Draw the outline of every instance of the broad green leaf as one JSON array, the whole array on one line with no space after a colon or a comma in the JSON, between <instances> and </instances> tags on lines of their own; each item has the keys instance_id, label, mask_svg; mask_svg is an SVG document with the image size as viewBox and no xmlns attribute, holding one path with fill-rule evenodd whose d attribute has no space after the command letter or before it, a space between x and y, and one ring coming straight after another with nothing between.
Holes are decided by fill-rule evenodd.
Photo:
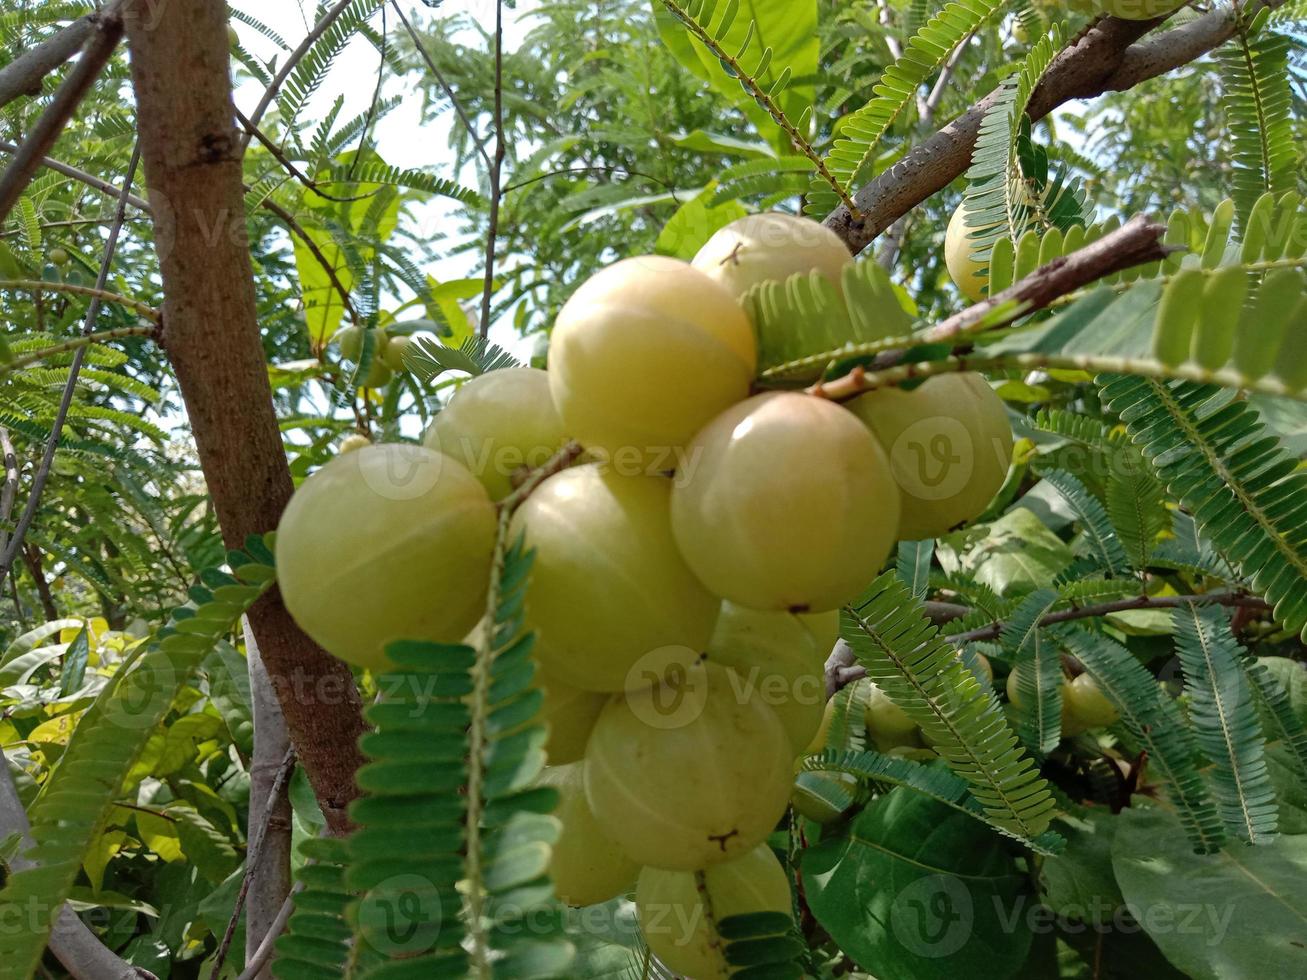
<instances>
[{"instance_id":1,"label":"broad green leaf","mask_svg":"<svg viewBox=\"0 0 1307 980\"><path fill-rule=\"evenodd\" d=\"M968 546L960 557L960 568L1002 596L1021 595L1047 584L1072 562L1074 556L1070 547L1054 534L1029 510L1023 507L1016 507L998 520L963 532L961 536Z\"/></svg>"},{"instance_id":2,"label":"broad green leaf","mask_svg":"<svg viewBox=\"0 0 1307 980\"><path fill-rule=\"evenodd\" d=\"M844 835L834 836L801 853L803 885L810 909L821 925L856 963L874 967L880 976L921 980L955 980L959 977L1007 978L1013 976L1024 962L1031 943L1031 931L1025 914L1031 900L1025 881L1001 839L969 817L900 787L858 814Z\"/></svg>"},{"instance_id":3,"label":"broad green leaf","mask_svg":"<svg viewBox=\"0 0 1307 980\"><path fill-rule=\"evenodd\" d=\"M1113 847L1113 866L1125 900L1138 911L1140 922L1171 962L1194 980L1239 980L1302 975L1307 942L1307 836L1281 836L1272 843L1256 847L1234 846L1212 855L1193 854L1177 819L1167 810L1155 807L1125 809L1120 817Z\"/></svg>"},{"instance_id":4,"label":"broad green leaf","mask_svg":"<svg viewBox=\"0 0 1307 980\"><path fill-rule=\"evenodd\" d=\"M657 240L656 249L658 253L689 261L717 230L748 214L747 209L737 201L729 201L717 206L710 204L717 185L714 180L695 197L681 206L667 222Z\"/></svg>"}]
</instances>

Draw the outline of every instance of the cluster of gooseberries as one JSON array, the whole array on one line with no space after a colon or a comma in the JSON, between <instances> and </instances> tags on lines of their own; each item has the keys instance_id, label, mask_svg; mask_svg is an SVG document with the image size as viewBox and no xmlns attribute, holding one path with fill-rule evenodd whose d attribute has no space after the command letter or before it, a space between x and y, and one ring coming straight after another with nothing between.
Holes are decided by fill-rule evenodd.
<instances>
[{"instance_id":1,"label":"cluster of gooseberries","mask_svg":"<svg viewBox=\"0 0 1307 980\"><path fill-rule=\"evenodd\" d=\"M574 440L585 453L515 502L511 530L536 552L524 615L534 633L550 766L543 778L560 792L562 832L551 865L558 893L571 904L593 904L634 889L647 942L670 968L699 979L729 975L709 916L791 910L787 877L766 842L792 798L796 764L820 730L825 702L822 665L838 634L838 612L875 578L897 539L937 536L981 514L1006 475L1012 437L1002 402L978 375L935 376L911 390L871 390L843 404L791 390L754 393L758 347L745 296L759 283L817 271L838 288L852 258L841 241L821 224L778 213L743 218L716 233L690 263L654 255L618 261L584 283L561 310L552 334L547 371L518 367L478 376L461 385L418 445L375 445L342 455L304 481L287 509L276 541L279 580L286 606L306 632L331 653L361 668L385 670L385 645L400 639L457 642L475 629L484 611L499 506L524 478ZM361 336L341 338L342 354L356 358Z\"/></svg>"},{"instance_id":2,"label":"cluster of gooseberries","mask_svg":"<svg viewBox=\"0 0 1307 980\"><path fill-rule=\"evenodd\" d=\"M356 325L351 325L338 330L333 338L338 347L340 356L357 364L361 361L365 342L370 340L372 344L372 355L368 371L357 381L361 388L381 388L390 382L396 373L405 370L404 355L413 340L405 334L393 335L384 328L369 329Z\"/></svg>"}]
</instances>

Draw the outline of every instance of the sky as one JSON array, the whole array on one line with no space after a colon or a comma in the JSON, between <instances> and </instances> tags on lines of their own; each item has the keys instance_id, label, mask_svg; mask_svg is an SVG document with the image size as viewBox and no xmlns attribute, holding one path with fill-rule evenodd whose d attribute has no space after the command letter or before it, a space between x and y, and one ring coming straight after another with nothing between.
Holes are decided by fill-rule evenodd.
<instances>
[{"instance_id":1,"label":"sky","mask_svg":"<svg viewBox=\"0 0 1307 980\"><path fill-rule=\"evenodd\" d=\"M373 132L378 150L387 163L400 168L434 168L437 175L452 178L453 159L449 147L448 131L454 120L452 111L443 112L439 119L423 123L421 99L406 98L378 122ZM311 122L321 118L339 96L345 96L341 119L347 119L365 111L373 98L380 56L365 38L355 37L335 60L332 69L307 105L302 118ZM259 19L295 48L312 27L317 3L299 0L232 0L231 7ZM465 13L492 30L495 14L494 0L444 0L437 11L416 0L401 0L401 7L410 23L416 24L434 14L445 16ZM441 282L480 275L480 260L471 252L442 259L423 268ZM534 0L519 0L514 11L505 8L505 48L513 51L530 27L529 14L540 5ZM433 199L409 208L418 229L439 227L457 205L442 199ZM232 23L244 48L262 60L279 55L279 48L253 28L233 19ZM492 339L522 358L529 358L534 342L521 341L509 325L492 330ZM258 102L264 87L251 79L238 86L234 94L238 108L248 114ZM382 96L412 94L412 88L387 70ZM403 28L391 7L386 6L387 26L392 30ZM475 187L476 173L468 172L459 176L462 183ZM382 14L378 10L370 22L379 28Z\"/></svg>"}]
</instances>

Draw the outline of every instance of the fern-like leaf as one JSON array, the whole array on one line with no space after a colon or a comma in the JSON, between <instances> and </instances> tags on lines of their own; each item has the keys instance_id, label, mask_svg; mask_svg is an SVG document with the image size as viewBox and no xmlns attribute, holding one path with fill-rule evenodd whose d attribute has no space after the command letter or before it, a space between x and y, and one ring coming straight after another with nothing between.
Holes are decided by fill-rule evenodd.
<instances>
[{"instance_id":1,"label":"fern-like leaf","mask_svg":"<svg viewBox=\"0 0 1307 980\"><path fill-rule=\"evenodd\" d=\"M1225 837L1224 827L1197 767L1195 747L1178 709L1168 696L1160 692L1155 678L1124 646L1103 635L1069 627L1056 629L1060 640L1081 662L1104 694L1119 711L1122 724L1133 740L1148 753L1150 771L1156 771L1169 787L1169 799L1175 807L1195 850L1201 853L1210 853L1219 849Z\"/></svg>"},{"instance_id":2,"label":"fern-like leaf","mask_svg":"<svg viewBox=\"0 0 1307 980\"><path fill-rule=\"evenodd\" d=\"M825 162L795 122L788 118L780 105L780 97L791 81L791 71L787 66L776 75L772 66L773 49L760 41L761 51L755 55L749 51L757 36L756 23L751 22L738 49L727 49L727 39L739 10L738 0L728 0L721 8L721 18L717 17L719 0L660 0L664 8L684 26L687 31L713 55L727 74L737 79L744 91L765 111L787 136L791 144L809 160L822 184L856 216L860 213L850 194L829 170ZM770 70L774 76L769 85L765 80ZM747 64L742 60L747 56L752 60Z\"/></svg>"},{"instance_id":3,"label":"fern-like leaf","mask_svg":"<svg viewBox=\"0 0 1307 980\"><path fill-rule=\"evenodd\" d=\"M1241 648L1240 665L1258 702L1264 709L1276 733L1291 754L1299 778L1307 785L1307 730L1294 710L1284 686L1257 658L1251 651Z\"/></svg>"},{"instance_id":4,"label":"fern-like leaf","mask_svg":"<svg viewBox=\"0 0 1307 980\"><path fill-rule=\"evenodd\" d=\"M872 749L849 751L828 749L822 753L806 757L802 763L803 771L847 773L865 781L884 785L901 786L922 794L985 823L1007 836L1020 840L1038 853L1053 854L1063 849L1065 841L1054 831L1045 831L1032 840L1012 834L1009 828L994 822L970 792L967 781L949 769L936 764L926 765L907 759L883 754Z\"/></svg>"},{"instance_id":5,"label":"fern-like leaf","mask_svg":"<svg viewBox=\"0 0 1307 980\"><path fill-rule=\"evenodd\" d=\"M281 980L338 980L346 974L350 953L351 932L346 917L354 898L345 885L345 870L349 857L348 842L337 838L306 839L300 846L300 852L307 860L295 875L299 890L293 895L293 911L284 934L277 939L273 974Z\"/></svg>"},{"instance_id":6,"label":"fern-like leaf","mask_svg":"<svg viewBox=\"0 0 1307 980\"><path fill-rule=\"evenodd\" d=\"M1053 469L1042 473L1043 478L1059 492L1083 529L1084 543L1093 559L1102 567L1115 574L1120 574L1128 570L1128 561L1121 543L1102 503L1094 497L1079 479L1064 470Z\"/></svg>"},{"instance_id":7,"label":"fern-like leaf","mask_svg":"<svg viewBox=\"0 0 1307 980\"><path fill-rule=\"evenodd\" d=\"M1043 778L1021 750L996 701L958 657L955 649L924 616L922 607L890 571L879 577L860 601L844 610L851 623L845 636L871 679L921 727L924 735L953 771L966 780L991 823L1024 840L1032 841L1047 829L1055 805Z\"/></svg>"},{"instance_id":8,"label":"fern-like leaf","mask_svg":"<svg viewBox=\"0 0 1307 980\"><path fill-rule=\"evenodd\" d=\"M887 272L875 262L852 263L843 271L842 293L820 273L799 274L785 281L763 283L746 293L745 302L755 325L759 342L759 366L766 381L782 382L816 380L834 360L867 356L902 343L911 330L912 321L900 303Z\"/></svg>"},{"instance_id":9,"label":"fern-like leaf","mask_svg":"<svg viewBox=\"0 0 1307 980\"><path fill-rule=\"evenodd\" d=\"M1040 589L1025 598L1004 623L1001 638L1004 648L1010 652L1013 669L1017 671L1017 687L1020 698L1018 733L1024 745L1038 757L1046 756L1057 747L1061 739L1062 687L1063 680L1060 651L1057 644L1043 634L1040 621L1060 599L1058 593L1050 589Z\"/></svg>"},{"instance_id":10,"label":"fern-like leaf","mask_svg":"<svg viewBox=\"0 0 1307 980\"><path fill-rule=\"evenodd\" d=\"M1197 746L1213 764L1212 780L1218 809L1229 832L1252 844L1267 843L1275 837L1279 813L1264 756L1264 739L1253 700L1244 675L1239 669L1240 647L1230 630L1225 612L1218 608L1201 608L1191 603L1172 611L1177 640L1176 649L1182 667Z\"/></svg>"},{"instance_id":11,"label":"fern-like leaf","mask_svg":"<svg viewBox=\"0 0 1307 980\"><path fill-rule=\"evenodd\" d=\"M354 907L356 975L362 980L396 976L565 976L574 951L565 936L562 910L552 895L547 864L560 827L551 813L558 801L557 790L536 785L545 763L545 727L532 721L543 697L534 685L534 635L523 630L522 607L533 554L507 536L513 506L502 506L490 584L487 624L478 646L401 642L386 647L396 669L378 679L383 697L366 712L374 728L360 743L370 762L360 770L357 781L366 794L350 811L359 828L350 839L346 887L362 895ZM395 940L394 913L411 909L407 939ZM398 839L412 842L401 854L394 849Z\"/></svg>"},{"instance_id":12,"label":"fern-like leaf","mask_svg":"<svg viewBox=\"0 0 1307 980\"><path fill-rule=\"evenodd\" d=\"M1287 628L1307 635L1307 590L1301 586L1307 578L1307 524L1301 516L1307 493L1307 475L1297 471L1297 460L1268 435L1256 409L1209 386L1123 377L1099 379L1103 398L1108 409L1122 418L1133 441L1140 447L1170 491L1193 517L1200 532L1209 537L1219 551L1275 609L1275 616Z\"/></svg>"},{"instance_id":13,"label":"fern-like leaf","mask_svg":"<svg viewBox=\"0 0 1307 980\"><path fill-rule=\"evenodd\" d=\"M29 812L34 846L23 856L35 865L13 873L0 891L0 913L24 924L25 928L0 931L0 958L11 975L27 977L35 973L54 923L70 893L87 849L103 830L115 799L152 733L163 721L178 694L217 643L271 584L276 574L264 558L269 549L260 539L250 539L260 557L242 552L231 553L234 576L212 568L201 577L208 587L196 588L198 607L175 609L172 620L151 643L122 665L80 719L59 762Z\"/></svg>"},{"instance_id":14,"label":"fern-like leaf","mask_svg":"<svg viewBox=\"0 0 1307 980\"><path fill-rule=\"evenodd\" d=\"M1293 190L1297 179L1295 143L1291 113L1292 97L1288 67L1289 37L1272 31L1259 29L1268 13L1263 9L1252 25L1236 34L1231 44L1223 47L1216 54L1224 85L1224 103L1231 136L1233 175L1233 194L1241 227L1245 224L1257 199L1264 192L1281 193Z\"/></svg>"},{"instance_id":15,"label":"fern-like leaf","mask_svg":"<svg viewBox=\"0 0 1307 980\"><path fill-rule=\"evenodd\" d=\"M956 48L987 23L1003 7L1002 0L964 0L949 3L929 20L905 45L901 56L887 68L873 88L874 98L862 108L842 120L839 133L826 160L826 165L837 186L849 193L869 176L872 164L891 126L914 100L921 85L945 64ZM825 182L814 182L808 198L808 212L825 215L840 199Z\"/></svg>"}]
</instances>

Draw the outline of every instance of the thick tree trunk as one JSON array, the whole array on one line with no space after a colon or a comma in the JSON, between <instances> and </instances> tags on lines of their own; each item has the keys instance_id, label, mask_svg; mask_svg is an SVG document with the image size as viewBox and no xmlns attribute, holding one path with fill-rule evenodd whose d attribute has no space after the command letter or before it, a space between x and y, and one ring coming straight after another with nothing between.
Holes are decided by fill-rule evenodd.
<instances>
[{"instance_id":1,"label":"thick tree trunk","mask_svg":"<svg viewBox=\"0 0 1307 980\"><path fill-rule=\"evenodd\" d=\"M162 339L180 385L209 491L228 547L239 547L249 535L274 529L293 489L276 418L258 327L242 191L241 142L235 128L229 71L226 7L222 0L172 0L163 4L137 0L125 11L144 167L165 294ZM299 756L332 828L340 832L348 826L345 807L355 794L353 775L361 760L356 738L364 731L359 696L348 669L316 646L295 624L274 591L249 611L250 622Z\"/></svg>"}]
</instances>

